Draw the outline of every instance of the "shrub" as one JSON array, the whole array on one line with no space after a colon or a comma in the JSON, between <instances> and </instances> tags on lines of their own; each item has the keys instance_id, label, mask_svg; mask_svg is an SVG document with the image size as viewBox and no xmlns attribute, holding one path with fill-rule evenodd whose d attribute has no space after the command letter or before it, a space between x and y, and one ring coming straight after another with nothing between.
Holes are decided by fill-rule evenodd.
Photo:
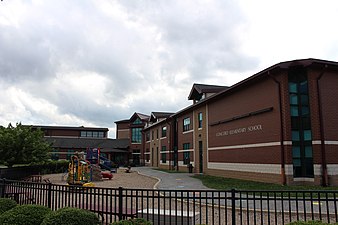
<instances>
[{"instance_id":1,"label":"shrub","mask_svg":"<svg viewBox=\"0 0 338 225\"><path fill-rule=\"evenodd\" d=\"M60 173L62 173L68 170L69 161L67 160L49 160L49 161L38 164L40 168L40 172L43 174Z\"/></svg>"},{"instance_id":2,"label":"shrub","mask_svg":"<svg viewBox=\"0 0 338 225\"><path fill-rule=\"evenodd\" d=\"M0 198L0 215L4 213L4 212L9 210L13 208L17 205L16 201L13 200L8 198Z\"/></svg>"},{"instance_id":3,"label":"shrub","mask_svg":"<svg viewBox=\"0 0 338 225\"><path fill-rule=\"evenodd\" d=\"M324 223L320 221L306 221L308 222L302 221L297 221L287 224L290 225L326 225L329 223Z\"/></svg>"},{"instance_id":4,"label":"shrub","mask_svg":"<svg viewBox=\"0 0 338 225\"><path fill-rule=\"evenodd\" d=\"M15 225L38 225L42 222L46 215L50 213L52 211L47 207L39 205L20 205L22 206L17 206L5 212L1 215L0 216L0 224Z\"/></svg>"},{"instance_id":5,"label":"shrub","mask_svg":"<svg viewBox=\"0 0 338 225\"><path fill-rule=\"evenodd\" d=\"M116 222L115 222L110 225L152 225L152 223L142 218L136 218L134 219L127 220L123 220Z\"/></svg>"},{"instance_id":6,"label":"shrub","mask_svg":"<svg viewBox=\"0 0 338 225\"><path fill-rule=\"evenodd\" d=\"M82 224L89 225L96 225L101 224L99 219L97 215L94 213L83 209L73 208L66 207L53 212L46 216L41 225L60 225L58 224L67 225L78 225Z\"/></svg>"}]
</instances>

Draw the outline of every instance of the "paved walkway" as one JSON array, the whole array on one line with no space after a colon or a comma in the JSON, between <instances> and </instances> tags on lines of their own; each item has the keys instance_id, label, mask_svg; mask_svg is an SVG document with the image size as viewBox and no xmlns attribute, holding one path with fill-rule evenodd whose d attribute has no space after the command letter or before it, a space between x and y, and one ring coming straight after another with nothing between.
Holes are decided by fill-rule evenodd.
<instances>
[{"instance_id":1,"label":"paved walkway","mask_svg":"<svg viewBox=\"0 0 338 225\"><path fill-rule=\"evenodd\" d=\"M137 171L141 174L152 177L157 178L159 181L155 188L159 189L172 190L213 190L209 188L205 186L204 186L200 180L192 177L195 174L185 173L169 173L157 170L151 167L134 167L131 169Z\"/></svg>"}]
</instances>

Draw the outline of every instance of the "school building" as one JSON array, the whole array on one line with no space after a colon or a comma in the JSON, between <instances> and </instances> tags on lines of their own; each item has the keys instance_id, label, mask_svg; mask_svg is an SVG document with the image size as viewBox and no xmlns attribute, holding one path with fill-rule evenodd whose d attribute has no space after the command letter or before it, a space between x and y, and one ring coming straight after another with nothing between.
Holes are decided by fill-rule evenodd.
<instances>
[{"instance_id":1,"label":"school building","mask_svg":"<svg viewBox=\"0 0 338 225\"><path fill-rule=\"evenodd\" d=\"M149 115L134 113L130 119L117 121L117 138L130 138L130 152L135 162L155 167L179 170L189 170L189 165L193 172L225 177L292 185L302 184L317 185L338 185L338 62L315 59L303 59L278 63L244 80L229 87L199 84L194 84L188 98L193 101L191 105L177 112L169 113L153 112Z\"/></svg>"},{"instance_id":2,"label":"school building","mask_svg":"<svg viewBox=\"0 0 338 225\"><path fill-rule=\"evenodd\" d=\"M128 161L129 153L129 139L119 138L121 139L114 139L108 138L108 128L88 127L81 126L77 127L67 126L51 126L29 125L25 125L31 127L34 129L40 129L44 134L44 139L52 145L52 149L51 158L55 160L61 159L65 159L69 160L74 153L78 152L82 152L86 153L88 148L100 148L100 153L110 160L116 163L121 165L125 165Z\"/></svg>"}]
</instances>

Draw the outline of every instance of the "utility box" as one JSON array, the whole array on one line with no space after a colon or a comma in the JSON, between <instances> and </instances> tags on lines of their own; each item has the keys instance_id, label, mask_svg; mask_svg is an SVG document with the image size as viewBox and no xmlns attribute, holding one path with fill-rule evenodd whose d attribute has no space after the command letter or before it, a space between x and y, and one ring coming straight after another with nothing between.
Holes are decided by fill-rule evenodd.
<instances>
[{"instance_id":1,"label":"utility box","mask_svg":"<svg viewBox=\"0 0 338 225\"><path fill-rule=\"evenodd\" d=\"M137 217L139 218L143 218L153 223L153 225L173 225L180 224L191 225L200 224L200 217L199 213L195 212L187 211L183 211L155 209L146 209L138 211Z\"/></svg>"}]
</instances>

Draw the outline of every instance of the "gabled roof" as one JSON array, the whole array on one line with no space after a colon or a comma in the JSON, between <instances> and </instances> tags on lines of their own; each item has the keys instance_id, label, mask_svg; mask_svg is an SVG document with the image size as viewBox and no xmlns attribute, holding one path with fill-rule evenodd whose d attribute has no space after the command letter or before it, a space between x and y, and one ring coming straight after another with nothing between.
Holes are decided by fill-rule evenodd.
<instances>
[{"instance_id":1,"label":"gabled roof","mask_svg":"<svg viewBox=\"0 0 338 225\"><path fill-rule=\"evenodd\" d=\"M323 60L310 58L308 59L303 59L281 62L263 70L243 80L208 98L202 100L175 113L173 117L180 115L192 109L208 102L216 100L234 92L266 76L269 76L280 70L286 70L290 68L290 67L294 67L298 66L315 68L322 71L329 69L338 70L338 62Z\"/></svg>"},{"instance_id":2,"label":"gabled roof","mask_svg":"<svg viewBox=\"0 0 338 225\"><path fill-rule=\"evenodd\" d=\"M198 84L194 83L190 93L188 97L189 100L193 100L197 98L199 96L204 93L218 93L227 89L229 87L225 86L213 85L202 84Z\"/></svg>"},{"instance_id":3,"label":"gabled roof","mask_svg":"<svg viewBox=\"0 0 338 225\"><path fill-rule=\"evenodd\" d=\"M45 137L46 141L52 144L52 147L57 148L73 148L78 149L95 148L99 148L105 151L106 152L127 152L129 147L129 139L108 139L82 138L74 137L76 138L70 137Z\"/></svg>"},{"instance_id":4,"label":"gabled roof","mask_svg":"<svg viewBox=\"0 0 338 225\"><path fill-rule=\"evenodd\" d=\"M49 130L76 130L81 131L85 130L100 131L109 131L109 129L107 128L89 127L79 126L80 127L66 126L55 126L37 125L23 125L30 127L34 129Z\"/></svg>"},{"instance_id":5,"label":"gabled roof","mask_svg":"<svg viewBox=\"0 0 338 225\"><path fill-rule=\"evenodd\" d=\"M165 112L152 112L150 117L149 120L149 121L153 121L154 123L157 119L161 119L165 118L164 119L168 118L175 113Z\"/></svg>"},{"instance_id":6,"label":"gabled roof","mask_svg":"<svg viewBox=\"0 0 338 225\"><path fill-rule=\"evenodd\" d=\"M123 123L128 123L131 121L128 119L123 119L125 120L115 121L116 124Z\"/></svg>"},{"instance_id":7,"label":"gabled roof","mask_svg":"<svg viewBox=\"0 0 338 225\"><path fill-rule=\"evenodd\" d=\"M129 120L130 123L134 121L135 120L137 119L135 118L139 118L141 121L146 122L149 120L150 116L140 113L135 112L131 117Z\"/></svg>"}]
</instances>

